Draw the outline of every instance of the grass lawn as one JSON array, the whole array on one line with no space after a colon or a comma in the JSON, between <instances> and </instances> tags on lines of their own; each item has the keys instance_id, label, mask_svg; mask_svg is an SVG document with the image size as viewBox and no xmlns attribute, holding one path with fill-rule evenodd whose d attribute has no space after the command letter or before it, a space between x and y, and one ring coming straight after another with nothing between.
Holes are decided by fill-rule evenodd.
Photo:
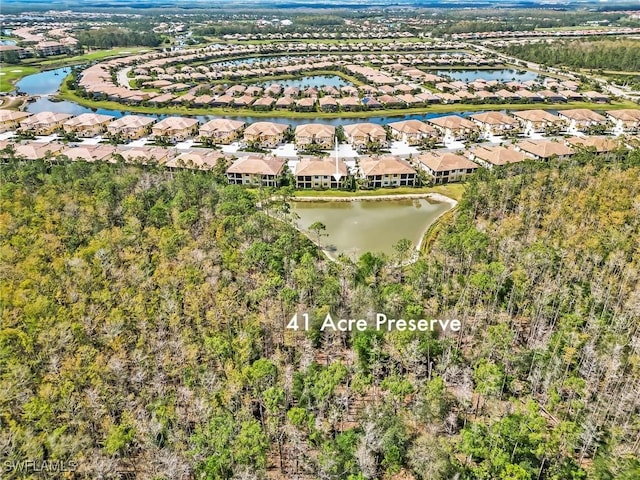
<instances>
[{"instance_id":1,"label":"grass lawn","mask_svg":"<svg viewBox=\"0 0 640 480\"><path fill-rule=\"evenodd\" d=\"M121 47L107 50L98 50L80 55L70 57L66 55L61 55L53 57L49 57L44 59L39 58L31 59L26 59L25 63L29 63L33 65L37 65L48 68L54 68L60 66L64 66L99 60L112 57L127 56L125 55L134 54L145 51L151 51L152 47Z\"/></svg>"},{"instance_id":2,"label":"grass lawn","mask_svg":"<svg viewBox=\"0 0 640 480\"><path fill-rule=\"evenodd\" d=\"M438 193L458 201L461 199L465 189L464 184L454 183L455 184L439 185L432 187L413 187L384 188L369 190L359 190L354 192L337 190L297 190L294 197L327 197L342 198L355 197L388 196L415 194Z\"/></svg>"},{"instance_id":3,"label":"grass lawn","mask_svg":"<svg viewBox=\"0 0 640 480\"><path fill-rule=\"evenodd\" d=\"M18 80L27 75L31 75L40 71L37 67L27 66L21 64L13 65L4 64L0 66L0 92L8 92L14 89L14 83Z\"/></svg>"}]
</instances>

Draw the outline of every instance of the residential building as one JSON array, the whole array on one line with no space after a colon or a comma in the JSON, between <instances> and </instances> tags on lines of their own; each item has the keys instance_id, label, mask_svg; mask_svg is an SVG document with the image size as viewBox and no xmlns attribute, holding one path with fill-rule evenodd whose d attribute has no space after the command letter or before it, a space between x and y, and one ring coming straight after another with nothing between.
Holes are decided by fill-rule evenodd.
<instances>
[{"instance_id":1,"label":"residential building","mask_svg":"<svg viewBox=\"0 0 640 480\"><path fill-rule=\"evenodd\" d=\"M0 133L8 131L17 129L21 121L32 115L30 113L19 111L12 110L0 109Z\"/></svg>"},{"instance_id":2,"label":"residential building","mask_svg":"<svg viewBox=\"0 0 640 480\"><path fill-rule=\"evenodd\" d=\"M295 142L298 147L304 147L311 144L316 144L325 150L333 147L335 135L335 127L330 125L315 123L298 125L295 129Z\"/></svg>"},{"instance_id":3,"label":"residential building","mask_svg":"<svg viewBox=\"0 0 640 480\"><path fill-rule=\"evenodd\" d=\"M474 133L479 132L479 127L472 121L456 115L449 115L430 119L429 122L435 126L446 138L454 140L464 140L470 138Z\"/></svg>"},{"instance_id":4,"label":"residential building","mask_svg":"<svg viewBox=\"0 0 640 480\"><path fill-rule=\"evenodd\" d=\"M417 177L416 170L409 165L409 163L394 156L383 156L381 157L363 157L359 159L360 176L364 179L366 187L373 188L390 187L411 186L415 186Z\"/></svg>"},{"instance_id":5,"label":"residential building","mask_svg":"<svg viewBox=\"0 0 640 480\"><path fill-rule=\"evenodd\" d=\"M536 109L536 110L515 111L511 113L521 124L524 134L529 136L535 133L543 133L548 129L562 129L564 126L564 121L557 116L543 110Z\"/></svg>"},{"instance_id":6,"label":"residential building","mask_svg":"<svg viewBox=\"0 0 640 480\"><path fill-rule=\"evenodd\" d=\"M588 109L572 109L568 110L561 110L557 112L559 117L567 123L569 133L577 131L582 132L587 130L592 127L600 125L606 125L607 121L606 117L598 113Z\"/></svg>"},{"instance_id":7,"label":"residential building","mask_svg":"<svg viewBox=\"0 0 640 480\"><path fill-rule=\"evenodd\" d=\"M531 140L527 139L521 141L516 144L515 148L520 151L524 152L527 157L538 160L548 160L552 158L566 159L574 154L574 149L568 146L563 142L552 140L543 139L539 140Z\"/></svg>"},{"instance_id":8,"label":"residential building","mask_svg":"<svg viewBox=\"0 0 640 480\"><path fill-rule=\"evenodd\" d=\"M519 127L519 121L508 115L499 111L493 111L484 113L474 114L470 116L471 120L480 126L481 135L487 138L491 136L501 136Z\"/></svg>"},{"instance_id":9,"label":"residential building","mask_svg":"<svg viewBox=\"0 0 640 480\"><path fill-rule=\"evenodd\" d=\"M618 133L636 133L640 132L640 109L623 109L619 110L612 110L605 112L608 119L613 122L614 126L613 132Z\"/></svg>"},{"instance_id":10,"label":"residential building","mask_svg":"<svg viewBox=\"0 0 640 480\"><path fill-rule=\"evenodd\" d=\"M295 172L296 184L296 188L307 189L326 189L330 188L334 189L342 187L348 175L347 167L342 159L338 159L337 166L335 157L326 159L313 158L304 158L297 164Z\"/></svg>"},{"instance_id":11,"label":"residential building","mask_svg":"<svg viewBox=\"0 0 640 480\"><path fill-rule=\"evenodd\" d=\"M62 128L62 124L67 120L73 116L65 113L43 112L39 112L20 121L20 131L28 131L33 133L36 135L49 135Z\"/></svg>"},{"instance_id":12,"label":"residential building","mask_svg":"<svg viewBox=\"0 0 640 480\"><path fill-rule=\"evenodd\" d=\"M246 124L242 121L221 118L217 118L207 122L200 127L199 132L199 137L202 139L212 139L213 142L217 144L229 144L231 143L240 137L242 131Z\"/></svg>"},{"instance_id":13,"label":"residential building","mask_svg":"<svg viewBox=\"0 0 640 480\"><path fill-rule=\"evenodd\" d=\"M236 160L226 171L229 184L275 187L279 185L281 177L286 161L282 158L254 154Z\"/></svg>"},{"instance_id":14,"label":"residential building","mask_svg":"<svg viewBox=\"0 0 640 480\"><path fill-rule=\"evenodd\" d=\"M152 126L152 136L156 138L166 138L172 142L182 141L196 134L199 123L197 119L182 117L167 117Z\"/></svg>"},{"instance_id":15,"label":"residential building","mask_svg":"<svg viewBox=\"0 0 640 480\"><path fill-rule=\"evenodd\" d=\"M80 137L93 137L100 135L106 131L107 126L114 118L113 116L96 114L94 113L84 113L65 121L62 126L65 132L74 134Z\"/></svg>"},{"instance_id":16,"label":"residential building","mask_svg":"<svg viewBox=\"0 0 640 480\"><path fill-rule=\"evenodd\" d=\"M245 143L253 143L260 148L273 148L284 141L285 133L289 130L289 126L290 125L272 122L255 122L246 128L243 135Z\"/></svg>"},{"instance_id":17,"label":"residential building","mask_svg":"<svg viewBox=\"0 0 640 480\"><path fill-rule=\"evenodd\" d=\"M439 135L438 131L432 126L419 120L404 120L406 121L393 122L388 125L391 131L393 138L407 143L410 145L419 145L423 140L431 138L437 138Z\"/></svg>"},{"instance_id":18,"label":"residential building","mask_svg":"<svg viewBox=\"0 0 640 480\"><path fill-rule=\"evenodd\" d=\"M490 169L497 166L501 166L521 162L527 159L524 152L515 149L512 145L508 146L489 146L479 145L469 150L467 154L468 158L474 162L480 165Z\"/></svg>"},{"instance_id":19,"label":"residential building","mask_svg":"<svg viewBox=\"0 0 640 480\"><path fill-rule=\"evenodd\" d=\"M440 184L458 181L463 181L478 168L478 165L461 155L448 152L432 151L433 152L423 153L417 157L418 164L422 168L431 176L435 184Z\"/></svg>"},{"instance_id":20,"label":"residential building","mask_svg":"<svg viewBox=\"0 0 640 480\"><path fill-rule=\"evenodd\" d=\"M113 121L107 125L107 134L111 136L119 136L124 139L128 140L132 140L140 138L151 133L151 126L156 120L156 118L139 115L126 115Z\"/></svg>"},{"instance_id":21,"label":"residential building","mask_svg":"<svg viewBox=\"0 0 640 480\"><path fill-rule=\"evenodd\" d=\"M372 123L358 123L358 124L344 125L344 132L348 142L356 149L361 149L365 147L370 143L375 143L385 146L387 143L387 137L385 129L381 125Z\"/></svg>"}]
</instances>

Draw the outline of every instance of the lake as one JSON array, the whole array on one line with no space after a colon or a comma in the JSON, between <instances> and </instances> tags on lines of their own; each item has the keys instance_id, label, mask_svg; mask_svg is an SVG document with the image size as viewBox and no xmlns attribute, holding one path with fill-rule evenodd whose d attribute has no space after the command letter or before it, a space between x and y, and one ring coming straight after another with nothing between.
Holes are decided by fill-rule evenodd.
<instances>
[{"instance_id":1,"label":"lake","mask_svg":"<svg viewBox=\"0 0 640 480\"><path fill-rule=\"evenodd\" d=\"M307 232L308 227L315 222L322 222L326 227L326 235L320 241L324 249L329 250L333 257L343 253L352 258L357 257L367 252L384 253L392 256L394 252L393 246L401 239L409 239L415 247L419 244L427 228L441 215L452 208L449 203L420 198L422 199L335 201L331 202L315 201L292 201L292 210L300 217L296 225ZM310 238L316 240L315 233L309 233Z\"/></svg>"},{"instance_id":2,"label":"lake","mask_svg":"<svg viewBox=\"0 0 640 480\"><path fill-rule=\"evenodd\" d=\"M473 69L453 69L449 70L437 70L436 75L447 76L454 80L458 80L466 82L472 82L479 79L488 80L486 81L495 80L502 82L518 81L523 82L531 80L535 80L539 77L537 73L529 71L523 71L511 69L483 70Z\"/></svg>"}]
</instances>

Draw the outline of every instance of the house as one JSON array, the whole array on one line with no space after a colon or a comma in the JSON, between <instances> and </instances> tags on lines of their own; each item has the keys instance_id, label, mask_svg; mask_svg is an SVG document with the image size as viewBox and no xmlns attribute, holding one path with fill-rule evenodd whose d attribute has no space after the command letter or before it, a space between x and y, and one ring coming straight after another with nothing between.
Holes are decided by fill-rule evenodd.
<instances>
[{"instance_id":1,"label":"house","mask_svg":"<svg viewBox=\"0 0 640 480\"><path fill-rule=\"evenodd\" d=\"M107 125L107 134L114 137L119 136L125 139L131 140L139 138L150 133L152 124L156 121L156 118L138 115L126 115L113 121Z\"/></svg>"},{"instance_id":2,"label":"house","mask_svg":"<svg viewBox=\"0 0 640 480\"><path fill-rule=\"evenodd\" d=\"M335 157L332 159L304 158L297 164L295 172L296 184L296 188L307 189L312 189L341 188L348 175L347 167L342 159L338 159L337 166ZM335 177L338 173L338 178Z\"/></svg>"},{"instance_id":3,"label":"house","mask_svg":"<svg viewBox=\"0 0 640 480\"><path fill-rule=\"evenodd\" d=\"M556 116L544 110L525 110L523 111L516 111L511 113L520 123L525 134L526 135L531 135L534 133L542 133L551 128L561 129L564 125L563 120Z\"/></svg>"},{"instance_id":4,"label":"house","mask_svg":"<svg viewBox=\"0 0 640 480\"><path fill-rule=\"evenodd\" d=\"M318 99L318 103L321 110L327 112L332 112L338 110L338 102L334 97L330 96L325 96Z\"/></svg>"},{"instance_id":5,"label":"house","mask_svg":"<svg viewBox=\"0 0 640 480\"><path fill-rule=\"evenodd\" d=\"M282 158L254 154L236 160L226 171L227 177L230 184L275 187L279 185L281 177L286 161Z\"/></svg>"},{"instance_id":6,"label":"house","mask_svg":"<svg viewBox=\"0 0 640 480\"><path fill-rule=\"evenodd\" d=\"M16 130L18 127L20 122L30 116L32 115L30 113L19 111L0 109L0 133L12 130Z\"/></svg>"},{"instance_id":7,"label":"house","mask_svg":"<svg viewBox=\"0 0 640 480\"><path fill-rule=\"evenodd\" d=\"M385 146L387 143L387 138L385 129L380 125L372 123L357 123L357 124L344 125L344 132L348 142L355 148L358 149L365 147L370 143L375 143Z\"/></svg>"},{"instance_id":8,"label":"house","mask_svg":"<svg viewBox=\"0 0 640 480\"><path fill-rule=\"evenodd\" d=\"M264 96L264 97L259 98L252 104L252 108L256 110L271 110L273 107L276 101L274 98L268 96Z\"/></svg>"},{"instance_id":9,"label":"house","mask_svg":"<svg viewBox=\"0 0 640 480\"><path fill-rule=\"evenodd\" d=\"M300 111L311 111L315 109L316 98L314 97L306 97L304 98L298 99L296 102L296 108Z\"/></svg>"},{"instance_id":10,"label":"house","mask_svg":"<svg viewBox=\"0 0 640 480\"><path fill-rule=\"evenodd\" d=\"M304 147L311 144L315 144L324 149L328 149L333 146L335 134L335 127L330 125L315 123L298 125L295 129L295 142L298 147Z\"/></svg>"},{"instance_id":11,"label":"house","mask_svg":"<svg viewBox=\"0 0 640 480\"><path fill-rule=\"evenodd\" d=\"M14 144L14 154L16 158L22 158L28 160L36 160L45 158L58 156L64 148L63 144L53 142L49 143L35 142L29 142L27 143L20 143Z\"/></svg>"},{"instance_id":12,"label":"house","mask_svg":"<svg viewBox=\"0 0 640 480\"><path fill-rule=\"evenodd\" d=\"M520 123L516 119L504 113L497 111L493 111L484 113L474 114L470 116L471 120L479 125L482 134L487 138L493 135L500 136L518 127Z\"/></svg>"},{"instance_id":13,"label":"house","mask_svg":"<svg viewBox=\"0 0 640 480\"><path fill-rule=\"evenodd\" d=\"M463 156L448 152L431 151L433 152L424 153L417 157L418 164L422 168L431 176L435 184L440 184L458 181L463 181L478 168L478 165L472 162Z\"/></svg>"},{"instance_id":14,"label":"house","mask_svg":"<svg viewBox=\"0 0 640 480\"><path fill-rule=\"evenodd\" d=\"M182 141L191 136L195 135L198 130L199 123L197 119L182 117L169 117L160 121L152 126L152 136L156 138L168 138L171 142Z\"/></svg>"},{"instance_id":15,"label":"house","mask_svg":"<svg viewBox=\"0 0 640 480\"><path fill-rule=\"evenodd\" d=\"M568 131L584 131L592 127L600 125L606 125L607 121L606 117L598 113L588 109L572 109L570 110L561 110L557 112L559 117L567 123L568 127Z\"/></svg>"},{"instance_id":16,"label":"house","mask_svg":"<svg viewBox=\"0 0 640 480\"><path fill-rule=\"evenodd\" d=\"M66 147L61 153L71 160L74 161L85 161L89 162L102 161L113 161L112 155L116 151L115 147L108 145L103 145L100 144L96 145L81 145L74 147Z\"/></svg>"},{"instance_id":17,"label":"house","mask_svg":"<svg viewBox=\"0 0 640 480\"><path fill-rule=\"evenodd\" d=\"M435 138L439 136L438 131L432 126L419 120L404 120L406 121L393 122L388 125L391 131L393 138L407 143L410 145L419 145L424 139Z\"/></svg>"},{"instance_id":18,"label":"house","mask_svg":"<svg viewBox=\"0 0 640 480\"><path fill-rule=\"evenodd\" d=\"M640 110L630 109L622 109L620 110L611 110L606 112L606 115L609 120L613 122L614 126L614 132L619 133L636 133L640 132Z\"/></svg>"},{"instance_id":19,"label":"house","mask_svg":"<svg viewBox=\"0 0 640 480\"><path fill-rule=\"evenodd\" d=\"M583 97L590 101L594 103L608 103L609 101L609 97L605 94L598 92L592 91L588 91L586 92L582 92Z\"/></svg>"},{"instance_id":20,"label":"house","mask_svg":"<svg viewBox=\"0 0 640 480\"><path fill-rule=\"evenodd\" d=\"M576 149L577 151L581 149L589 150L593 150L598 153L606 153L614 151L621 147L621 142L613 138L606 136L590 136L586 137L571 137L566 139L568 146Z\"/></svg>"},{"instance_id":21,"label":"house","mask_svg":"<svg viewBox=\"0 0 640 480\"><path fill-rule=\"evenodd\" d=\"M115 118L113 116L96 114L94 113L84 113L65 121L62 126L65 132L75 134L80 137L93 137L101 134L105 132L108 124Z\"/></svg>"},{"instance_id":22,"label":"house","mask_svg":"<svg viewBox=\"0 0 640 480\"><path fill-rule=\"evenodd\" d=\"M415 186L418 172L405 161L393 156L383 156L381 157L360 157L359 162L360 174L368 188L394 187L407 186Z\"/></svg>"},{"instance_id":23,"label":"house","mask_svg":"<svg viewBox=\"0 0 640 480\"><path fill-rule=\"evenodd\" d=\"M361 102L359 98L355 96L351 96L347 97L344 97L336 100L344 111L354 111L361 110L362 106Z\"/></svg>"},{"instance_id":24,"label":"house","mask_svg":"<svg viewBox=\"0 0 640 480\"><path fill-rule=\"evenodd\" d=\"M202 139L212 139L215 144L229 144L236 140L240 135L245 125L246 122L221 118L217 118L207 122L200 127L198 136Z\"/></svg>"},{"instance_id":25,"label":"house","mask_svg":"<svg viewBox=\"0 0 640 480\"><path fill-rule=\"evenodd\" d=\"M169 158L165 164L166 167L173 168L183 168L205 170L212 170L222 159L226 164L226 158L224 154L218 151L209 149L191 149L191 150L184 152L176 157Z\"/></svg>"},{"instance_id":26,"label":"house","mask_svg":"<svg viewBox=\"0 0 640 480\"><path fill-rule=\"evenodd\" d=\"M273 148L284 141L285 134L289 129L289 125L279 123L262 121L264 122L255 122L245 129L244 134L244 141L248 143L254 143L261 148Z\"/></svg>"},{"instance_id":27,"label":"house","mask_svg":"<svg viewBox=\"0 0 640 480\"><path fill-rule=\"evenodd\" d=\"M126 163L141 164L145 165L150 164L157 164L162 165L166 164L169 159L175 156L175 150L166 148L149 146L137 147L133 147L119 146L117 150L113 155L117 162L119 156Z\"/></svg>"},{"instance_id":28,"label":"house","mask_svg":"<svg viewBox=\"0 0 640 480\"><path fill-rule=\"evenodd\" d=\"M480 165L490 169L497 166L501 166L521 162L527 159L524 152L517 150L512 146L490 146L478 145L470 150L467 155L470 160Z\"/></svg>"},{"instance_id":29,"label":"house","mask_svg":"<svg viewBox=\"0 0 640 480\"><path fill-rule=\"evenodd\" d=\"M479 127L472 121L456 115L449 115L430 119L428 121L436 127L444 136L454 140L460 140L469 138L473 133L479 131Z\"/></svg>"},{"instance_id":30,"label":"house","mask_svg":"<svg viewBox=\"0 0 640 480\"><path fill-rule=\"evenodd\" d=\"M20 131L27 131L32 132L36 135L49 135L62 128L62 124L67 120L73 116L65 113L41 112L35 114L20 121Z\"/></svg>"},{"instance_id":31,"label":"house","mask_svg":"<svg viewBox=\"0 0 640 480\"><path fill-rule=\"evenodd\" d=\"M291 109L294 105L295 107L295 100L290 96L285 96L278 99L275 104L275 108L280 109Z\"/></svg>"},{"instance_id":32,"label":"house","mask_svg":"<svg viewBox=\"0 0 640 480\"><path fill-rule=\"evenodd\" d=\"M563 142L545 139L539 140L531 140L527 139L519 142L515 145L516 150L524 152L527 157L537 160L548 160L552 158L566 159L574 154L574 149L568 146Z\"/></svg>"}]
</instances>

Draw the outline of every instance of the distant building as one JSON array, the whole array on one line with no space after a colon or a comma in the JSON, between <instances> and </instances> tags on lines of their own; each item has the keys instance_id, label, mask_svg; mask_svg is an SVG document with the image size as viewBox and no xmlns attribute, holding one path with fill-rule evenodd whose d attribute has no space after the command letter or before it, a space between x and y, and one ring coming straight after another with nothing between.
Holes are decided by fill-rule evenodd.
<instances>
[{"instance_id":1,"label":"distant building","mask_svg":"<svg viewBox=\"0 0 640 480\"><path fill-rule=\"evenodd\" d=\"M463 156L448 152L442 152L435 151L423 154L417 157L418 164L432 177L434 184L441 184L458 181L463 181L478 168L478 165L472 162Z\"/></svg>"},{"instance_id":2,"label":"distant building","mask_svg":"<svg viewBox=\"0 0 640 480\"><path fill-rule=\"evenodd\" d=\"M384 156L380 157L364 157L359 159L360 174L364 180L367 187L371 188L415 186L417 177L416 170L405 161L393 156Z\"/></svg>"}]
</instances>

